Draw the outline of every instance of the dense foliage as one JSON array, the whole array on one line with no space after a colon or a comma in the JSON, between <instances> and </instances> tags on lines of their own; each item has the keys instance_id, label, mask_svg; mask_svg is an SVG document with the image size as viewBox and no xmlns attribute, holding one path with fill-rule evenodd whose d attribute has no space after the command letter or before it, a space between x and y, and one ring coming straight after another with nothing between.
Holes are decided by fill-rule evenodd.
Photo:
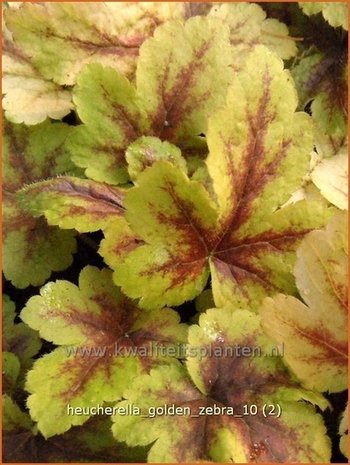
<instances>
[{"instance_id":1,"label":"dense foliage","mask_svg":"<svg viewBox=\"0 0 350 465\"><path fill-rule=\"evenodd\" d=\"M288 463L344 461L347 454L347 279L347 3L94 3L5 3L3 10L3 246L3 402L4 462L265 462Z\"/></svg>"}]
</instances>

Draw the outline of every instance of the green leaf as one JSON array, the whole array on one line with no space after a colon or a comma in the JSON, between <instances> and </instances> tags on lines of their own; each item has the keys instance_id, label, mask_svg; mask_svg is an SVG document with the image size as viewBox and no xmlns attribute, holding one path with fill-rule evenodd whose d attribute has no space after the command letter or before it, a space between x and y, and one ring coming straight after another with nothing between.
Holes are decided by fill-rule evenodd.
<instances>
[{"instance_id":1,"label":"green leaf","mask_svg":"<svg viewBox=\"0 0 350 465\"><path fill-rule=\"evenodd\" d=\"M312 101L311 109L312 115L315 125L315 143L318 153L324 157L329 157L337 153L341 146L345 144L347 135L347 61L343 50L340 49L335 52L333 48L323 53L319 52L310 54L306 51L306 56L300 59L299 63L291 69L292 74L298 91L299 103L300 108L304 109L307 104Z\"/></svg>"},{"instance_id":2,"label":"green leaf","mask_svg":"<svg viewBox=\"0 0 350 465\"><path fill-rule=\"evenodd\" d=\"M182 171L166 162L159 161L140 175L137 186L130 189L125 198L126 218L133 232L146 243L137 247L113 260L109 257L109 263L116 269L115 280L131 298L141 298L141 306L157 308L163 305L178 305L200 294L206 283L210 264L215 304L220 307L228 304L240 307L257 308L263 297L285 290L292 293L296 291L292 274L297 244L308 231L324 225L331 212L322 200L313 202L301 201L284 208L280 208L303 183L308 170L312 145L312 125L309 117L303 113L296 113L296 93L288 73L283 70L282 62L264 47L257 47L247 59L245 67L236 75L230 88L226 105L209 119L208 142L210 152L207 163L217 201L218 216L211 198L200 183L188 179ZM111 234L107 251L113 252Z\"/></svg>"},{"instance_id":3,"label":"green leaf","mask_svg":"<svg viewBox=\"0 0 350 465\"><path fill-rule=\"evenodd\" d=\"M78 74L85 65L91 63L100 63L104 65L111 66L124 74L132 75L135 69L139 48L143 41L152 35L156 25L168 19L175 18L183 18L187 13L187 8L180 3L170 5L164 4L158 5L152 2L145 4L140 3L136 5L129 3L107 2L103 4L96 2L82 4L72 3L63 3L23 4L17 9L8 9L5 13L6 22L8 27L13 34L20 51L32 57L32 62L42 75L58 84L69 85L75 84Z\"/></svg>"},{"instance_id":4,"label":"green leaf","mask_svg":"<svg viewBox=\"0 0 350 465\"><path fill-rule=\"evenodd\" d=\"M113 417L114 425L112 429L116 439L126 441L129 445L153 443L148 458L148 462L169 462L188 463L211 460L223 463L239 463L272 461L277 462L328 461L330 456L330 443L321 417L312 406L301 401L305 399L325 406L326 402L321 397L300 389L290 380L279 357L268 355L245 357L206 355L203 349L213 348L244 347L249 350L259 347L269 351L272 347L259 326L259 317L250 312L213 309L200 317L200 326L193 325L190 329L188 355L188 365L190 377L182 365L174 364L157 368L133 381L130 388L125 394L126 399L116 406L123 407L131 403L141 409L140 415L121 416L117 414ZM280 416L264 418L261 407L265 403L280 404L282 410ZM259 414L234 417L243 413L243 405L257 405ZM188 408L174 415L170 410L164 412L165 406L181 409ZM215 406L221 413L213 414ZM155 414L154 408L164 408ZM203 391L196 389L192 381ZM205 407L213 410L204 412Z\"/></svg>"},{"instance_id":5,"label":"green leaf","mask_svg":"<svg viewBox=\"0 0 350 465\"><path fill-rule=\"evenodd\" d=\"M240 2L238 3L226 3L215 5L212 8L209 15L217 18L230 27L230 38L232 47L233 61L234 68L238 70L243 66L246 59L254 49L256 45L264 45L283 59L288 59L297 54L297 48L294 39L288 35L288 29L286 25L275 19L270 18L266 19L266 13L258 4Z\"/></svg>"},{"instance_id":6,"label":"green leaf","mask_svg":"<svg viewBox=\"0 0 350 465\"><path fill-rule=\"evenodd\" d=\"M279 344L284 344L284 358L290 367L307 388L319 391L339 392L347 388L347 281L348 277L347 258L347 214L340 213L332 219L325 231L313 231L304 238L298 250L298 258L295 269L296 282L301 296L306 304L291 296L279 295L273 298L267 298L261 310L265 331Z\"/></svg>"},{"instance_id":7,"label":"green leaf","mask_svg":"<svg viewBox=\"0 0 350 465\"><path fill-rule=\"evenodd\" d=\"M2 346L4 351L10 352L15 356L16 356L23 366L23 367L27 367L31 360L39 351L41 347L41 342L38 333L23 323L16 324L14 323L15 315L15 306L14 304L7 295L3 295L2 303L3 331ZM18 362L12 362L16 364Z\"/></svg>"},{"instance_id":8,"label":"green leaf","mask_svg":"<svg viewBox=\"0 0 350 465\"><path fill-rule=\"evenodd\" d=\"M78 287L67 281L60 281L49 283L41 289L41 295L30 298L20 317L33 329L37 329L42 337L47 340L61 346L38 360L28 374L26 388L31 394L28 399L31 416L38 424L38 428L46 438L66 431L73 425L81 425L90 417L89 412L80 415L74 412L68 412L67 405L73 407L90 408L104 402L112 402L121 398L123 392L133 378L147 368L152 353L146 352L154 342L171 345L186 341L186 325L180 325L178 316L173 310L166 309L151 313L140 310L134 303L122 295L118 289L113 286L111 273L108 269L102 270L87 266L81 273ZM128 353L127 348L139 348L139 352Z\"/></svg>"},{"instance_id":9,"label":"green leaf","mask_svg":"<svg viewBox=\"0 0 350 465\"><path fill-rule=\"evenodd\" d=\"M30 431L33 425L28 414L22 412L18 406L9 396L5 394L2 398L3 418L3 429L4 433L11 433L21 431Z\"/></svg>"},{"instance_id":10,"label":"green leaf","mask_svg":"<svg viewBox=\"0 0 350 465\"><path fill-rule=\"evenodd\" d=\"M187 174L187 169L186 160L182 157L180 149L173 145L167 142L163 142L159 139L154 137L148 137L144 136L138 139L127 148L126 153L126 160L128 164L128 172L132 181L137 182L138 175L148 167L153 165L156 161L163 160L168 161L178 167Z\"/></svg>"},{"instance_id":11,"label":"green leaf","mask_svg":"<svg viewBox=\"0 0 350 465\"><path fill-rule=\"evenodd\" d=\"M22 208L34 217L45 215L48 225L56 225L63 229L75 229L80 232L92 232L106 227L112 222L116 222L122 218L124 212L123 205L124 190L94 181L67 176L61 176L47 180L35 183L25 187L17 194L17 198Z\"/></svg>"},{"instance_id":12,"label":"green leaf","mask_svg":"<svg viewBox=\"0 0 350 465\"><path fill-rule=\"evenodd\" d=\"M76 244L73 233L69 231L61 231L56 228L51 228L41 219L35 219L23 211L16 199L16 193L23 186L44 178L73 170L73 166L65 149L64 145L70 130L69 126L62 123L54 123L46 122L30 128L20 125L14 125L4 120L3 134L3 268L5 276L17 287L24 288L31 284L40 285L49 277L52 271L60 271L68 267L72 262L72 254L75 250Z\"/></svg>"},{"instance_id":13,"label":"green leaf","mask_svg":"<svg viewBox=\"0 0 350 465\"><path fill-rule=\"evenodd\" d=\"M160 307L164 304L178 305L197 296L205 286L208 276L206 241L211 241L211 232L215 227L217 219L215 211L208 194L200 183L188 179L184 173L166 161L159 161L138 176L138 186L130 189L125 198L126 218L134 232L147 243L131 250L115 273L115 280L130 297L135 298L142 296L140 305L146 308Z\"/></svg>"},{"instance_id":14,"label":"green leaf","mask_svg":"<svg viewBox=\"0 0 350 465\"><path fill-rule=\"evenodd\" d=\"M331 65L331 61L329 57L327 58L325 54L317 52L304 57L302 56L298 62L290 69L298 93L299 107L303 110L308 102L314 98L317 93L317 87L327 73Z\"/></svg>"},{"instance_id":15,"label":"green leaf","mask_svg":"<svg viewBox=\"0 0 350 465\"><path fill-rule=\"evenodd\" d=\"M200 134L205 132L207 127L207 118L223 101L232 73L230 68L231 58L228 31L217 20L195 17L182 24L178 21L171 21L156 29L154 37L145 42L141 48L137 67L136 88L124 77L111 68L104 68L96 63L86 67L79 76L77 85L74 91L74 100L80 118L84 124L75 128L70 139L69 145L73 160L78 166L86 168L86 175L94 180L117 184L125 183L129 179L125 158L125 151L130 144L143 135L165 139L187 150L193 146L199 151L203 150L204 142ZM174 37L178 43L175 50L173 46Z\"/></svg>"},{"instance_id":16,"label":"green leaf","mask_svg":"<svg viewBox=\"0 0 350 465\"><path fill-rule=\"evenodd\" d=\"M2 357L2 373L3 391L7 393L11 393L15 390L17 382L20 372L20 362L16 355L10 352L3 352Z\"/></svg>"},{"instance_id":17,"label":"green leaf","mask_svg":"<svg viewBox=\"0 0 350 465\"><path fill-rule=\"evenodd\" d=\"M85 68L79 76L73 95L78 114L84 124L74 129L68 143L74 161L77 165L86 169L86 175L94 180L107 182L111 184L121 184L128 181L128 175L126 167L124 153L125 149L130 143L141 135L139 127L139 121L141 117L136 100L136 91L126 78L111 68L105 68L98 64L91 64Z\"/></svg>"},{"instance_id":18,"label":"green leaf","mask_svg":"<svg viewBox=\"0 0 350 465\"><path fill-rule=\"evenodd\" d=\"M331 26L336 27L341 27L346 30L348 30L348 6L346 2L299 2L299 4L305 14L309 16L322 12L324 18Z\"/></svg>"},{"instance_id":19,"label":"green leaf","mask_svg":"<svg viewBox=\"0 0 350 465\"><path fill-rule=\"evenodd\" d=\"M348 148L346 144L335 156L323 160L313 169L311 176L312 181L320 190L322 194L327 200L340 209L345 210L348 208Z\"/></svg>"},{"instance_id":20,"label":"green leaf","mask_svg":"<svg viewBox=\"0 0 350 465\"><path fill-rule=\"evenodd\" d=\"M60 119L69 113L73 107L70 91L45 78L33 63L30 53L26 54L17 47L10 32L7 28L5 22L3 22L3 44L2 67L3 74L2 89L4 95L3 100L3 107L6 118L14 123L23 123L31 125L43 122L48 117L55 119Z\"/></svg>"}]
</instances>

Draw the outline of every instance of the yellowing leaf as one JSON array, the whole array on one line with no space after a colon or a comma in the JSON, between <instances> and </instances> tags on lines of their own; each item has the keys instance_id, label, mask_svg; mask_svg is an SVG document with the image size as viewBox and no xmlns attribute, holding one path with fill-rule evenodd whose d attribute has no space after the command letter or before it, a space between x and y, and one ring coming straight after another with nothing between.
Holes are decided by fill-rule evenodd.
<instances>
[{"instance_id":1,"label":"yellowing leaf","mask_svg":"<svg viewBox=\"0 0 350 465\"><path fill-rule=\"evenodd\" d=\"M73 107L70 91L63 88L44 77L34 65L31 58L17 47L10 32L3 20L3 45L2 68L3 73L2 90L5 95L3 99L3 107L7 119L15 123L24 123L30 125L43 122L48 117L55 119L60 119L70 112Z\"/></svg>"},{"instance_id":2,"label":"yellowing leaf","mask_svg":"<svg viewBox=\"0 0 350 465\"><path fill-rule=\"evenodd\" d=\"M266 14L262 8L258 5L253 3L236 2L214 5L208 15L219 18L222 22L230 27L230 37L234 62L233 63L234 68L238 71L256 45L264 45L284 59L288 59L296 55L297 51L296 45L294 39L288 35L288 28L282 23L275 19L266 19Z\"/></svg>"},{"instance_id":3,"label":"yellowing leaf","mask_svg":"<svg viewBox=\"0 0 350 465\"><path fill-rule=\"evenodd\" d=\"M150 313L141 310L112 284L111 272L106 269L101 271L93 267L85 267L80 275L79 288L66 280L46 284L41 290L41 295L32 297L21 313L21 318L32 328L37 329L43 338L61 346L38 360L28 374L26 388L31 394L28 400L31 416L38 424L39 429L45 437L65 432L73 425L80 425L87 421L89 414L79 415L68 411L66 406L89 408L105 402L119 400L132 378L148 368L153 352L144 352L155 342L172 345L186 340L186 326L179 324L179 317L170 309ZM138 350L129 352L133 348Z\"/></svg>"},{"instance_id":4,"label":"yellowing leaf","mask_svg":"<svg viewBox=\"0 0 350 465\"><path fill-rule=\"evenodd\" d=\"M347 388L347 283L348 278L347 259L347 217L345 213L340 213L332 219L325 231L313 231L305 237L298 250L298 258L295 270L296 279L299 291L306 305L294 297L281 295L266 299L262 308L263 325L266 332L279 344L284 344L284 359L306 387L320 391L338 392Z\"/></svg>"},{"instance_id":5,"label":"yellowing leaf","mask_svg":"<svg viewBox=\"0 0 350 465\"><path fill-rule=\"evenodd\" d=\"M346 30L348 30L348 6L347 2L300 2L299 4L306 15L310 16L321 12L324 18L331 26L336 27L341 27Z\"/></svg>"},{"instance_id":6,"label":"yellowing leaf","mask_svg":"<svg viewBox=\"0 0 350 465\"><path fill-rule=\"evenodd\" d=\"M15 39L16 43L20 50L31 57L34 64L43 76L54 81L59 84L70 85L74 84L79 73L87 63L99 63L113 67L124 74L132 75L134 71L139 48L143 41L152 34L157 24L167 19L181 17L187 12L180 2L172 5L161 4L160 8L156 4L151 2L145 5L125 2L57 3L45 2L41 4L26 3L17 9L10 9L5 12L6 22Z\"/></svg>"},{"instance_id":7,"label":"yellowing leaf","mask_svg":"<svg viewBox=\"0 0 350 465\"><path fill-rule=\"evenodd\" d=\"M3 248L3 269L6 278L12 281L15 286L22 288L32 285L40 285L49 277L52 271L59 271L68 267L72 262L72 254L77 246L72 231L61 231L56 228L48 227L47 223L41 219L35 219L22 210L16 199L16 192L26 184L67 171L73 170L73 166L65 149L65 143L70 130L69 126L62 123L54 123L46 122L30 128L20 125L14 125L4 120L3 149Z\"/></svg>"},{"instance_id":8,"label":"yellowing leaf","mask_svg":"<svg viewBox=\"0 0 350 465\"><path fill-rule=\"evenodd\" d=\"M348 207L348 161L347 144L337 155L323 160L316 166L311 175L311 178L313 182L320 190L323 196L330 202L342 210L346 210Z\"/></svg>"}]
</instances>

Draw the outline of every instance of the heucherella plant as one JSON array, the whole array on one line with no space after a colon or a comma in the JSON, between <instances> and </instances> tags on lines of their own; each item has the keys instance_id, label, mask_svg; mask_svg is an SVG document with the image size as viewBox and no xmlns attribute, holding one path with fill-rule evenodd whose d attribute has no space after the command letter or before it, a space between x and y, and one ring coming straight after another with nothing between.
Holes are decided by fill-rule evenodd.
<instances>
[{"instance_id":1,"label":"heucherella plant","mask_svg":"<svg viewBox=\"0 0 350 465\"><path fill-rule=\"evenodd\" d=\"M345 3L257 4L253 3L117 2L7 2L3 10L3 277L3 441L5 462L191 463L196 462L247 463L340 463L347 454L347 236L347 64Z\"/></svg>"}]
</instances>

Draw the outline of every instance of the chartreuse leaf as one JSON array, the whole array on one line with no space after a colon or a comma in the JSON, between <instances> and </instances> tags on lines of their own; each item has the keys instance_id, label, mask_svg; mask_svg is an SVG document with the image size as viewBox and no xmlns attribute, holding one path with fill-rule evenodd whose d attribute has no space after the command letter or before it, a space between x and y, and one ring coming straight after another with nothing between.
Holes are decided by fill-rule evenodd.
<instances>
[{"instance_id":1,"label":"chartreuse leaf","mask_svg":"<svg viewBox=\"0 0 350 465\"><path fill-rule=\"evenodd\" d=\"M70 112L73 107L70 91L61 87L50 80L45 78L41 73L34 65L30 54L26 54L17 47L10 32L7 28L5 22L3 22L3 43L2 66L3 75L2 88L4 96L3 101L3 107L7 119L15 123L24 123L28 125L36 124L42 122L48 117L55 119L60 119Z\"/></svg>"},{"instance_id":2,"label":"chartreuse leaf","mask_svg":"<svg viewBox=\"0 0 350 465\"><path fill-rule=\"evenodd\" d=\"M258 4L240 2L238 3L226 3L214 5L208 15L219 18L222 22L230 27L230 37L234 61L233 65L238 71L244 63L246 58L256 45L264 45L283 59L288 59L296 55L297 49L294 39L288 35L288 29L286 25L275 19L266 19L266 13Z\"/></svg>"},{"instance_id":3,"label":"chartreuse leaf","mask_svg":"<svg viewBox=\"0 0 350 465\"><path fill-rule=\"evenodd\" d=\"M280 295L265 300L261 311L264 329L277 343L284 345L284 358L286 362L307 388L322 391L339 392L347 388L347 282L348 278L347 259L347 215L343 212L335 216L324 231L313 231L304 238L298 250L298 257L295 269L296 282L301 296L306 304L291 296Z\"/></svg>"},{"instance_id":4,"label":"chartreuse leaf","mask_svg":"<svg viewBox=\"0 0 350 465\"><path fill-rule=\"evenodd\" d=\"M130 446L139 445L145 446L154 443L148 455L148 462L190 463L204 457L202 447L211 440L209 436L205 439L205 431L202 425L204 419L192 418L187 414L182 416L178 415L172 416L165 414L152 418L152 408L174 405L181 408L185 406L192 407L194 411L202 402L205 406L205 398L195 387L188 376L184 367L179 363L173 364L152 369L150 373L141 376L134 380L131 386L125 393L125 400L117 404L117 407L125 407L131 403L140 409L141 414L122 416L117 414L112 417L114 424L112 428L113 433L117 440L124 441Z\"/></svg>"},{"instance_id":5,"label":"chartreuse leaf","mask_svg":"<svg viewBox=\"0 0 350 465\"><path fill-rule=\"evenodd\" d=\"M74 93L74 101L80 118L84 124L75 128L70 139L69 145L73 160L77 165L86 169L86 175L95 180L116 184L126 183L129 179L125 158L125 150L130 144L143 135L156 137L186 148L194 146L199 150L203 150L203 138L198 136L206 131L207 117L216 107L222 103L233 71L229 67L232 61L227 29L218 20L196 17L188 20L184 25L177 21L170 21L157 29L153 38L146 41L141 48L137 66L136 87L114 69L95 64L87 66L79 76ZM174 49L174 39L178 46Z\"/></svg>"},{"instance_id":6,"label":"chartreuse leaf","mask_svg":"<svg viewBox=\"0 0 350 465\"><path fill-rule=\"evenodd\" d=\"M35 217L45 215L49 225L56 225L63 229L75 229L80 232L90 232L105 228L112 222L122 221L124 211L123 204L124 190L94 181L68 176L61 176L29 185L24 188L16 195L23 209Z\"/></svg>"},{"instance_id":7,"label":"chartreuse leaf","mask_svg":"<svg viewBox=\"0 0 350 465\"><path fill-rule=\"evenodd\" d=\"M320 190L323 196L330 202L340 209L345 210L348 208L348 147L346 145L340 149L337 155L323 160L315 167L311 174L311 178L313 182Z\"/></svg>"},{"instance_id":8,"label":"chartreuse leaf","mask_svg":"<svg viewBox=\"0 0 350 465\"><path fill-rule=\"evenodd\" d=\"M118 221L116 222L111 222L104 231L104 238L100 244L99 253L103 258L107 265L114 269L127 257L129 253L140 245L144 243L132 230L126 221Z\"/></svg>"},{"instance_id":9,"label":"chartreuse leaf","mask_svg":"<svg viewBox=\"0 0 350 465\"><path fill-rule=\"evenodd\" d=\"M311 405L300 401L305 399L324 408L328 403L320 396L301 389L290 379L279 357L271 355L273 347L261 330L258 316L248 311L233 311L226 309L212 309L200 317L200 326L192 325L189 334L188 361L189 376L182 364L174 364L157 368L135 380L125 394L126 399L117 405L121 407L131 403L141 409L141 415L122 416L117 414L113 417L114 425L112 429L116 439L125 441L130 445L140 445L153 444L148 457L148 462L174 462L185 463L203 460L211 460L223 463L270 462L313 462L330 460L330 444L322 418ZM264 402L281 406L281 415L264 418L263 411ZM258 411L257 415L244 415L244 406L257 405ZM235 347L245 348L245 356L230 356ZM255 355L247 356L247 351L255 350ZM179 409L175 415L171 412L170 407ZM256 355L257 348L261 350L261 355ZM222 353L214 355L220 348Z\"/></svg>"},{"instance_id":10,"label":"chartreuse leaf","mask_svg":"<svg viewBox=\"0 0 350 465\"><path fill-rule=\"evenodd\" d=\"M113 286L111 273L108 269L102 270L87 266L81 273L78 287L67 281L59 281L45 285L41 291L41 295L30 298L20 317L31 327L38 330L41 336L47 340L61 346L38 360L28 374L26 388L31 394L27 400L32 419L38 422L38 428L45 437L65 432L73 425L82 425L89 417L88 411L81 415L68 411L66 406L88 408L104 403L118 400L134 376L140 374L147 366L150 359L145 351L154 341L169 345L186 341L186 326L179 324L179 319L173 310L167 309L150 313L141 310L131 301L122 295L118 289ZM127 348L138 348L140 352L127 353Z\"/></svg>"},{"instance_id":11,"label":"chartreuse leaf","mask_svg":"<svg viewBox=\"0 0 350 465\"><path fill-rule=\"evenodd\" d=\"M110 265L116 268L115 280L131 298L141 297L141 306L178 305L200 294L207 280L210 263L215 304L220 307L228 304L256 308L264 296L281 291L296 292L292 273L295 257L295 248L304 235L311 230L324 225L331 212L323 201L301 201L284 208L280 208L303 183L304 175L308 172L312 145L312 127L310 119L305 113L295 113L297 98L289 73L283 70L282 62L264 47L257 47L246 60L244 68L234 76L226 104L209 119L208 140L210 152L207 163L217 201L217 210L209 195L199 183L188 179L182 171L166 162L159 161L138 176L138 185L127 192L125 199L126 217L133 232L146 243L123 255L123 263L119 264L120 254L114 259L108 258ZM113 237L109 235L102 255L112 252Z\"/></svg>"},{"instance_id":12,"label":"chartreuse leaf","mask_svg":"<svg viewBox=\"0 0 350 465\"><path fill-rule=\"evenodd\" d=\"M14 125L4 120L3 134L3 269L6 278L10 280L16 287L23 288L29 285L40 285L49 277L52 271L59 271L68 267L72 262L72 254L77 246L72 231L61 231L56 228L51 228L41 219L37 220L23 211L16 199L16 192L25 185L64 172L73 170L73 166L65 149L64 145L70 130L69 126L62 123L54 123L46 122L34 127L28 128L21 125Z\"/></svg>"},{"instance_id":13,"label":"chartreuse leaf","mask_svg":"<svg viewBox=\"0 0 350 465\"><path fill-rule=\"evenodd\" d=\"M141 117L136 100L136 92L132 84L123 76L111 68L105 68L98 64L91 64L84 69L78 78L77 85L74 90L74 101L80 118L84 124L73 129L68 145L75 163L79 166L86 168L86 175L94 180L107 182L113 184L127 183L128 175L125 163L124 149L140 135L139 122Z\"/></svg>"},{"instance_id":14,"label":"chartreuse leaf","mask_svg":"<svg viewBox=\"0 0 350 465\"><path fill-rule=\"evenodd\" d=\"M26 368L32 357L38 353L41 347L41 342L38 333L23 323L16 324L14 323L15 315L15 306L14 304L7 295L3 295L2 304L3 331L2 346L4 351L8 352L14 355L21 364ZM12 364L17 364L17 362L13 360Z\"/></svg>"},{"instance_id":15,"label":"chartreuse leaf","mask_svg":"<svg viewBox=\"0 0 350 465\"><path fill-rule=\"evenodd\" d=\"M340 441L339 447L343 455L348 458L348 406L347 404L345 411L343 412L339 426L339 435L341 436Z\"/></svg>"},{"instance_id":16,"label":"chartreuse leaf","mask_svg":"<svg viewBox=\"0 0 350 465\"><path fill-rule=\"evenodd\" d=\"M157 24L172 18L184 18L188 13L188 9L180 3L168 4L157 4L153 2L137 5L126 2L108 2L101 4L97 2L82 4L72 3L64 3L22 4L20 8L6 10L5 15L7 26L13 34L18 48L22 52L32 57L32 62L42 75L58 84L73 85L81 69L88 63L99 63L112 67L125 74L133 75L135 68L139 47L146 38L152 35Z\"/></svg>"},{"instance_id":17,"label":"chartreuse leaf","mask_svg":"<svg viewBox=\"0 0 350 465\"><path fill-rule=\"evenodd\" d=\"M140 50L136 74L137 92L147 117L145 130L151 131L152 135L168 140L179 146L201 146L202 142L198 135L206 132L207 118L215 108L223 102L232 73L230 67L232 61L228 27L216 18L210 18L196 17L189 19L183 26L177 22L170 22L156 29L153 37L144 43Z\"/></svg>"},{"instance_id":18,"label":"chartreuse leaf","mask_svg":"<svg viewBox=\"0 0 350 465\"><path fill-rule=\"evenodd\" d=\"M312 15L317 14L322 12L323 17L331 26L336 27L341 27L346 30L348 30L348 4L345 2L299 2L299 4L305 14L309 16Z\"/></svg>"},{"instance_id":19,"label":"chartreuse leaf","mask_svg":"<svg viewBox=\"0 0 350 465\"><path fill-rule=\"evenodd\" d=\"M182 157L180 149L174 145L165 141L163 142L158 138L144 136L138 139L127 148L126 153L126 160L128 164L128 172L132 181L137 182L138 175L158 160L163 160L168 161L178 167L187 174L187 167L186 160Z\"/></svg>"},{"instance_id":20,"label":"chartreuse leaf","mask_svg":"<svg viewBox=\"0 0 350 465\"><path fill-rule=\"evenodd\" d=\"M301 185L308 170L312 145L312 127L310 119L305 113L295 111L297 104L296 92L288 72L283 70L282 62L264 47L257 47L246 60L246 64L236 76L229 90L226 106L209 119L208 142L210 153L206 161L218 202L221 226L223 233L211 256L212 286L216 305L221 306L230 302L243 307L249 304L254 307L264 295L283 289L292 292L294 287L292 273L296 243L310 230L323 225L328 214L323 203L302 201L281 209L280 208Z\"/></svg>"},{"instance_id":21,"label":"chartreuse leaf","mask_svg":"<svg viewBox=\"0 0 350 465\"><path fill-rule=\"evenodd\" d=\"M178 305L197 296L205 285L208 278L207 256L209 243L212 239L212 233L215 229L217 218L214 207L204 187L198 182L189 180L185 174L167 161L159 161L138 176L138 185L127 193L125 200L126 218L134 232L147 243L133 249L127 254L115 273L115 281L132 298L142 297L140 303L145 308L161 307L165 303L169 305Z\"/></svg>"}]
</instances>

